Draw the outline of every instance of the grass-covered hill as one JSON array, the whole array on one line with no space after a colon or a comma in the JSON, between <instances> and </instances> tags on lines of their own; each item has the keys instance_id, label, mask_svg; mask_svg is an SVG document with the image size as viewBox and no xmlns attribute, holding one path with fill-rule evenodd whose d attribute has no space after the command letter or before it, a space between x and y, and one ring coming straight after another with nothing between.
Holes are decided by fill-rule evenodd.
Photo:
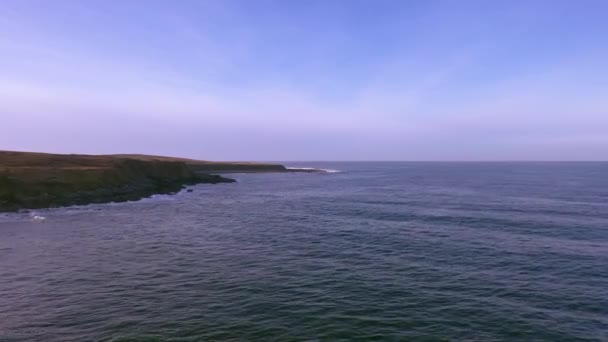
<instances>
[{"instance_id":1,"label":"grass-covered hill","mask_svg":"<svg viewBox=\"0 0 608 342\"><path fill-rule=\"evenodd\" d=\"M22 152L0 151L0 211L54 207L71 205L135 200L155 194L175 192L190 184L232 182L234 181L208 172L281 172L286 170L283 166L271 164L239 163L220 163L168 157L140 155L70 155Z\"/></svg>"}]
</instances>

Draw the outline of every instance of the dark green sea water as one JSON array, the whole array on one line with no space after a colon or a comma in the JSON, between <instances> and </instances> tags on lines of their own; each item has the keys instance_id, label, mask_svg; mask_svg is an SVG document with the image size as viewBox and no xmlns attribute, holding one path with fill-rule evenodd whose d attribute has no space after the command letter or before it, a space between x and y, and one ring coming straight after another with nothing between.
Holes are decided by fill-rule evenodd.
<instances>
[{"instance_id":1,"label":"dark green sea water","mask_svg":"<svg viewBox=\"0 0 608 342\"><path fill-rule=\"evenodd\" d=\"M608 163L309 163L295 166L318 166L343 171L329 174L265 174L235 175L238 184L200 185L174 196L159 196L137 202L58 209L0 216L0 341L464 341L608 341ZM33 220L34 215L43 216L46 220Z\"/></svg>"}]
</instances>

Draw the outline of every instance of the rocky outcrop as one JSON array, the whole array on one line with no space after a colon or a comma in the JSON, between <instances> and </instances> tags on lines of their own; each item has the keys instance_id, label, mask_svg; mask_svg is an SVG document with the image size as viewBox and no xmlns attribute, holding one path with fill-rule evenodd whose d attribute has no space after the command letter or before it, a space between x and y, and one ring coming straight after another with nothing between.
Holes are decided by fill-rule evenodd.
<instances>
[{"instance_id":1,"label":"rocky outcrop","mask_svg":"<svg viewBox=\"0 0 608 342\"><path fill-rule=\"evenodd\" d=\"M95 203L116 202L141 199L155 194L175 193L187 185L202 183L214 183L234 182L234 180L219 176L195 172L185 162L161 161L146 161L123 158L101 158L95 159L90 156L61 156L61 158L48 158L43 162L28 155L25 161L18 162L14 156L5 158L2 164L2 155L0 152L0 211L15 211L21 209L45 208Z\"/></svg>"},{"instance_id":2,"label":"rocky outcrop","mask_svg":"<svg viewBox=\"0 0 608 342\"><path fill-rule=\"evenodd\" d=\"M285 172L289 171L282 165L276 164L267 164L245 163L187 163L193 171L207 173L209 172L224 173L245 172L246 173L253 172Z\"/></svg>"}]
</instances>

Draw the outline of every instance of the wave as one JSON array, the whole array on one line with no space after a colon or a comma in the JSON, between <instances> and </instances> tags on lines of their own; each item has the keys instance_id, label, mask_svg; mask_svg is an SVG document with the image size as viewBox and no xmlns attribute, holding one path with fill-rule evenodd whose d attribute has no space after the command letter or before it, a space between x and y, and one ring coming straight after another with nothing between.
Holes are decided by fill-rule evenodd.
<instances>
[{"instance_id":1,"label":"wave","mask_svg":"<svg viewBox=\"0 0 608 342\"><path fill-rule=\"evenodd\" d=\"M36 212L30 212L29 215L30 220L34 222L41 222L47 219L46 217L41 215Z\"/></svg>"},{"instance_id":2,"label":"wave","mask_svg":"<svg viewBox=\"0 0 608 342\"><path fill-rule=\"evenodd\" d=\"M328 173L338 173L343 171L332 169L315 168L311 167L286 167L287 170L291 170L298 171L298 170L303 171L318 171Z\"/></svg>"}]
</instances>

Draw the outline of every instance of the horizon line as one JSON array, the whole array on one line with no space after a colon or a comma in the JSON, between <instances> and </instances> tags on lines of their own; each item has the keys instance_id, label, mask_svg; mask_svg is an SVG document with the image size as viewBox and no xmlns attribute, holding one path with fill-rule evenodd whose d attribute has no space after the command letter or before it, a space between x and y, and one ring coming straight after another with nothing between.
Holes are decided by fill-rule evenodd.
<instances>
[{"instance_id":1,"label":"horizon line","mask_svg":"<svg viewBox=\"0 0 608 342\"><path fill-rule=\"evenodd\" d=\"M96 153L96 154L77 152L49 152L25 150L8 150L0 149L0 152L35 153L46 154L73 155L107 156L112 155L141 155L189 159L214 162L248 162L271 163L369 163L373 162L382 163L403 163L407 162L412 163L597 163L608 162L608 160L540 160L510 159L500 160L459 160L455 159L451 160L441 160L437 159L429 160L273 160L253 159L231 160L201 159L196 157L176 155L154 154L132 152L114 153Z\"/></svg>"}]
</instances>

